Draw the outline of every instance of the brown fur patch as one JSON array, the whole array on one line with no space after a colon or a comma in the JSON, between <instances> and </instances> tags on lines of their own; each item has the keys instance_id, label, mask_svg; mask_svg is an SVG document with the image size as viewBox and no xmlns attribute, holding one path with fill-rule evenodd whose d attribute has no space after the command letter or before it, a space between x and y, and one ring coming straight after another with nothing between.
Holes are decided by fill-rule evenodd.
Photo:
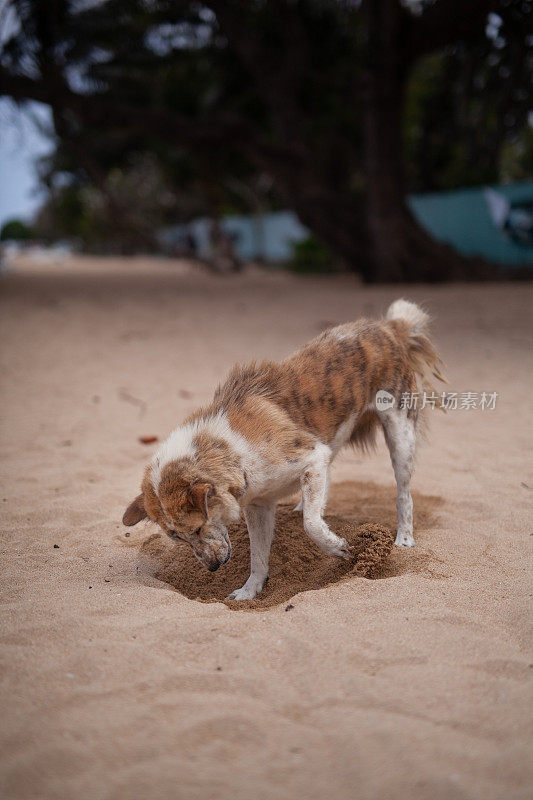
<instances>
[{"instance_id":1,"label":"brown fur patch","mask_svg":"<svg viewBox=\"0 0 533 800\"><path fill-rule=\"evenodd\" d=\"M244 491L245 485L239 458L226 441L213 436L204 431L197 434L193 442L197 454L196 458L186 457L171 461L162 468L160 481L157 495L152 484L150 466L146 469L142 487L145 508L149 518L167 531L168 525L163 508L174 521L191 529L197 528L205 519L207 513L216 505L224 502L224 492L237 497ZM200 493L205 499L205 503L198 500ZM204 491L209 486L211 491ZM201 492L197 487L202 487Z\"/></svg>"},{"instance_id":2,"label":"brown fur patch","mask_svg":"<svg viewBox=\"0 0 533 800\"><path fill-rule=\"evenodd\" d=\"M364 411L379 389L391 392L399 404L403 392L416 391L417 375L427 387L426 371L441 379L438 353L425 333L413 333L403 320L371 321L363 320L338 326L325 332L279 364L269 361L234 367L227 379L217 390L211 405L194 414L188 421L223 411L227 413L232 427L256 446L275 441L278 459L290 457L303 431L311 435L302 446L311 447L315 436L327 444L332 440L340 424L353 412L359 417L351 439L352 444L368 447L372 443L379 420L376 414ZM268 450L273 455L275 447Z\"/></svg>"}]
</instances>

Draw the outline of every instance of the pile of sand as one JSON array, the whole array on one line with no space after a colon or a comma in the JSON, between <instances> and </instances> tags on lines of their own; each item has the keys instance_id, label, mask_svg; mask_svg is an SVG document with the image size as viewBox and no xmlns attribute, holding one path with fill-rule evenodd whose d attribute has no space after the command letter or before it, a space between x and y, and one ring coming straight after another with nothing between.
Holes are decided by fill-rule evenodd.
<instances>
[{"instance_id":1,"label":"pile of sand","mask_svg":"<svg viewBox=\"0 0 533 800\"><path fill-rule=\"evenodd\" d=\"M234 602L225 599L233 590L243 585L249 574L249 540L244 520L229 529L233 550L231 560L215 573L210 573L197 562L191 549L186 545L175 545L161 534L155 534L141 544L141 553L155 564L155 577L169 584L186 597L204 602L224 602L232 608L262 609L285 602L300 592L319 589L352 576L373 577L379 573L393 546L393 535L389 529L380 524L372 523L357 526L337 516L324 517L331 529L349 542L353 549L354 556L351 562L325 556L304 532L301 513L280 506L276 521L276 533L270 557L269 581L259 596L252 601Z\"/></svg>"}]
</instances>

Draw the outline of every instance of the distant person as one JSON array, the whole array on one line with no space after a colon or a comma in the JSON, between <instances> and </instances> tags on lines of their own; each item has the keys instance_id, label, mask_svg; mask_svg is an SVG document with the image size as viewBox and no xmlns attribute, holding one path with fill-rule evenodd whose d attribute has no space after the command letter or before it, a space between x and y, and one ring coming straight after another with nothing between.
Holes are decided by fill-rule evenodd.
<instances>
[{"instance_id":1,"label":"distant person","mask_svg":"<svg viewBox=\"0 0 533 800\"><path fill-rule=\"evenodd\" d=\"M184 245L185 255L191 258L197 258L198 252L198 244L193 232L189 230L186 233L184 237Z\"/></svg>"},{"instance_id":2,"label":"distant person","mask_svg":"<svg viewBox=\"0 0 533 800\"><path fill-rule=\"evenodd\" d=\"M212 222L210 230L210 239L211 253L210 264L215 271L220 273L229 272L238 272L242 270L242 262L235 252L236 233L231 234L223 229L219 219L215 218Z\"/></svg>"}]
</instances>

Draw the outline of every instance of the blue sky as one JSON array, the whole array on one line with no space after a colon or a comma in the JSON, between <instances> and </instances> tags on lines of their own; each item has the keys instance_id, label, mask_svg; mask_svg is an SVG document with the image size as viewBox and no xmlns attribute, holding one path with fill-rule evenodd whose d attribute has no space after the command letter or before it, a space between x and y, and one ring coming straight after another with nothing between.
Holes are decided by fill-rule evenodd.
<instances>
[{"instance_id":1,"label":"blue sky","mask_svg":"<svg viewBox=\"0 0 533 800\"><path fill-rule=\"evenodd\" d=\"M35 163L37 158L51 151L52 147L51 141L40 128L50 128L50 113L48 107L37 103L29 104L27 112L22 110L9 100L0 98L0 226L8 219L15 217L29 220L42 201L44 196L38 189L38 181Z\"/></svg>"}]
</instances>

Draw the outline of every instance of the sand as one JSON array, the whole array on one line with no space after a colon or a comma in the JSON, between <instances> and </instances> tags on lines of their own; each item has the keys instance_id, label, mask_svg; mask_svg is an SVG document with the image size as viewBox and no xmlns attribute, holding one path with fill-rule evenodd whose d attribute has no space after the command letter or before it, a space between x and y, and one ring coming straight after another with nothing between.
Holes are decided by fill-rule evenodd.
<instances>
[{"instance_id":1,"label":"sand","mask_svg":"<svg viewBox=\"0 0 533 800\"><path fill-rule=\"evenodd\" d=\"M178 261L75 258L58 264L24 261L2 279L1 338L2 348L2 532L0 794L6 798L181 798L233 800L296 798L495 799L531 797L532 727L531 565L533 484L530 425L533 391L531 348L533 288L527 285L362 288L352 277L304 279L255 271L239 276L209 277ZM425 303L435 317L435 334L448 368L451 391L498 391L497 409L432 414L429 443L420 450L414 484L417 549L392 551L373 578L337 573L338 563L314 553L310 575L313 588L282 570L283 535L274 549L274 570L266 592L279 592L279 601L237 611L204 592L200 602L184 595L175 565L188 556L172 553L152 526L137 526L127 538L119 519L137 490L143 467L158 443L142 444L139 437L162 436L209 395L235 360L283 356L331 323L379 313L400 294ZM394 485L386 448L381 441L376 454L343 453L335 465L328 513L349 526L394 526ZM298 559L310 545L288 540ZM222 569L211 578L224 582Z\"/></svg>"},{"instance_id":2,"label":"sand","mask_svg":"<svg viewBox=\"0 0 533 800\"><path fill-rule=\"evenodd\" d=\"M152 562L151 567L156 578L168 584L188 598L205 602L222 602L234 610L259 610L269 608L287 601L300 592L320 589L338 581L356 577L375 577L387 569L387 560L393 546L394 537L389 529L378 523L368 523L358 526L334 515L326 515L326 520L331 530L346 539L352 550L352 559L348 561L324 557L316 545L304 535L301 514L281 505L276 518L276 534L270 557L268 582L259 596L252 600L238 602L227 599L232 590L243 585L250 573L249 543L244 520L230 527L229 531L234 555L225 569L219 569L216 575L210 574L198 563L188 546L172 546L172 542L165 535L153 534L141 544L141 553Z\"/></svg>"}]
</instances>

